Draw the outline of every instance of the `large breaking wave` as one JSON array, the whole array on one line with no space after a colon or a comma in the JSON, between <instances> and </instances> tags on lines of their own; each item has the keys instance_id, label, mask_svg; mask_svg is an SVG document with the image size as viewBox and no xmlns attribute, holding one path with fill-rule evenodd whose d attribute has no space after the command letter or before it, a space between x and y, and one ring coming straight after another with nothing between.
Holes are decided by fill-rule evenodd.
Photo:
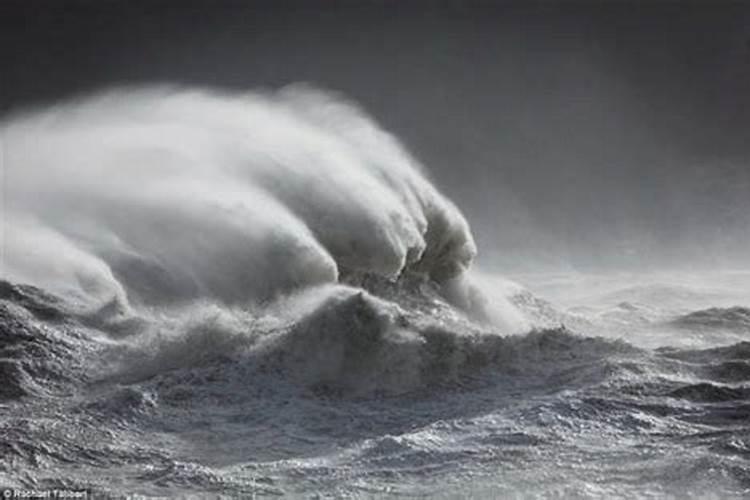
<instances>
[{"instance_id":1,"label":"large breaking wave","mask_svg":"<svg viewBox=\"0 0 750 500\"><path fill-rule=\"evenodd\" d=\"M275 366L295 380L348 393L401 392L431 384L430 347L447 335L449 344L478 352L483 344L470 338L485 323L505 334L529 329L523 313L509 300L516 288L469 270L477 251L468 225L460 211L427 180L422 166L360 109L342 97L305 86L293 86L277 92L233 94L170 87L113 90L8 119L2 126L8 196L5 200L2 278L11 283L30 284L65 299L54 303L58 313L82 326L107 333L94 344L103 350L90 361L89 373L95 378L137 381L174 369L188 368L237 351ZM31 393L36 370L13 360L6 371L20 394ZM449 353L451 370L460 372L471 363Z\"/></svg>"},{"instance_id":2,"label":"large breaking wave","mask_svg":"<svg viewBox=\"0 0 750 500\"><path fill-rule=\"evenodd\" d=\"M173 303L202 297L231 304L264 301L299 288L337 281L348 274L371 274L394 280L406 272L419 273L444 286L462 277L477 252L468 224L459 211L427 181L420 166L393 137L379 128L355 105L336 95L297 85L277 92L230 94L162 87L109 91L6 121L2 126L7 190L3 217L5 230L3 274L6 278L102 302L117 301L123 305ZM454 290L449 295L464 302L471 294Z\"/></svg>"}]
</instances>

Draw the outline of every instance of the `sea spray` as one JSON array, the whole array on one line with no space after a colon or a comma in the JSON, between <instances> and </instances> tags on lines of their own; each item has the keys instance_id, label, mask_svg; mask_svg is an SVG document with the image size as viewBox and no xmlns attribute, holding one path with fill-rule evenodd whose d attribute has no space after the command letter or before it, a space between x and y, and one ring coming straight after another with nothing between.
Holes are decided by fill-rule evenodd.
<instances>
[{"instance_id":1,"label":"sea spray","mask_svg":"<svg viewBox=\"0 0 750 500\"><path fill-rule=\"evenodd\" d=\"M231 94L171 87L111 90L5 120L1 129L6 151L6 182L12 187L5 201L5 278L87 298L93 303L122 302L123 307L177 305L201 299L234 305L263 304L300 289L338 281L343 273L359 273L397 282L405 274L418 274L443 288L444 296L477 315L496 320L504 327L520 323L511 310L506 321L495 313L485 314L481 292L467 281L467 273L477 249L464 216L423 176L423 167L356 105L338 95L303 86L292 86L277 92Z\"/></svg>"}]
</instances>

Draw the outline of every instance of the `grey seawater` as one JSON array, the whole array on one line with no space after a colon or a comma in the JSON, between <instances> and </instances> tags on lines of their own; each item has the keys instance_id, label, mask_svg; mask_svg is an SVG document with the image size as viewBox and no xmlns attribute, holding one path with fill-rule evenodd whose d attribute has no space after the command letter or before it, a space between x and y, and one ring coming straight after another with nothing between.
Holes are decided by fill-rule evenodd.
<instances>
[{"instance_id":1,"label":"grey seawater","mask_svg":"<svg viewBox=\"0 0 750 500\"><path fill-rule=\"evenodd\" d=\"M111 308L92 312L33 287L1 282L0 299L0 486L30 489L86 488L96 497L255 497L380 498L747 498L750 494L750 331L748 309L721 305L689 311L659 307L649 287L649 304L617 297L613 303L557 308L527 291L513 300L530 315L537 314L537 330L508 337L467 319L424 286L394 290L334 286L262 310L250 311L203 304L128 317Z\"/></svg>"}]
</instances>

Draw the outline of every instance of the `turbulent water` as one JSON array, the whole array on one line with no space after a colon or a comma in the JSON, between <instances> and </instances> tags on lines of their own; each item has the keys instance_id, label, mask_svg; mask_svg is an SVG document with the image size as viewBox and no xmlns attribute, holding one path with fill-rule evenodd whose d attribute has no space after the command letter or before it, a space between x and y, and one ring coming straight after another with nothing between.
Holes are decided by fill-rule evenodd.
<instances>
[{"instance_id":1,"label":"turbulent water","mask_svg":"<svg viewBox=\"0 0 750 500\"><path fill-rule=\"evenodd\" d=\"M5 182L0 313L0 486L28 489L83 488L98 496L213 496L563 498L663 497L736 498L750 496L750 273L615 275L526 275L509 280L478 271L472 264L477 252L469 225L456 207L428 181L426 170L352 102L311 88L295 87L276 92L230 95L174 88L112 91L7 119L2 124Z\"/></svg>"}]
</instances>

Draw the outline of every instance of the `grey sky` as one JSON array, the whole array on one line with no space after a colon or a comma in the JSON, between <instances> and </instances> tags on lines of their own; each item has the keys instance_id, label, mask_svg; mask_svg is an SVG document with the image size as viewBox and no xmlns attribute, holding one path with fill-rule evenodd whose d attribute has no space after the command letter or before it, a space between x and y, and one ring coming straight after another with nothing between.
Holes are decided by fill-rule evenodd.
<instances>
[{"instance_id":1,"label":"grey sky","mask_svg":"<svg viewBox=\"0 0 750 500\"><path fill-rule=\"evenodd\" d=\"M9 0L0 4L0 109L9 112L106 85L166 81L234 88L273 87L302 80L346 93L363 104L386 128L392 130L429 168L442 189L457 200L473 224L485 260L511 269L543 265L571 265L579 268L678 265L737 265L745 262L750 236L747 199L750 195L750 4L711 2L494 2L204 2L190 1L122 2L25 2Z\"/></svg>"}]
</instances>

